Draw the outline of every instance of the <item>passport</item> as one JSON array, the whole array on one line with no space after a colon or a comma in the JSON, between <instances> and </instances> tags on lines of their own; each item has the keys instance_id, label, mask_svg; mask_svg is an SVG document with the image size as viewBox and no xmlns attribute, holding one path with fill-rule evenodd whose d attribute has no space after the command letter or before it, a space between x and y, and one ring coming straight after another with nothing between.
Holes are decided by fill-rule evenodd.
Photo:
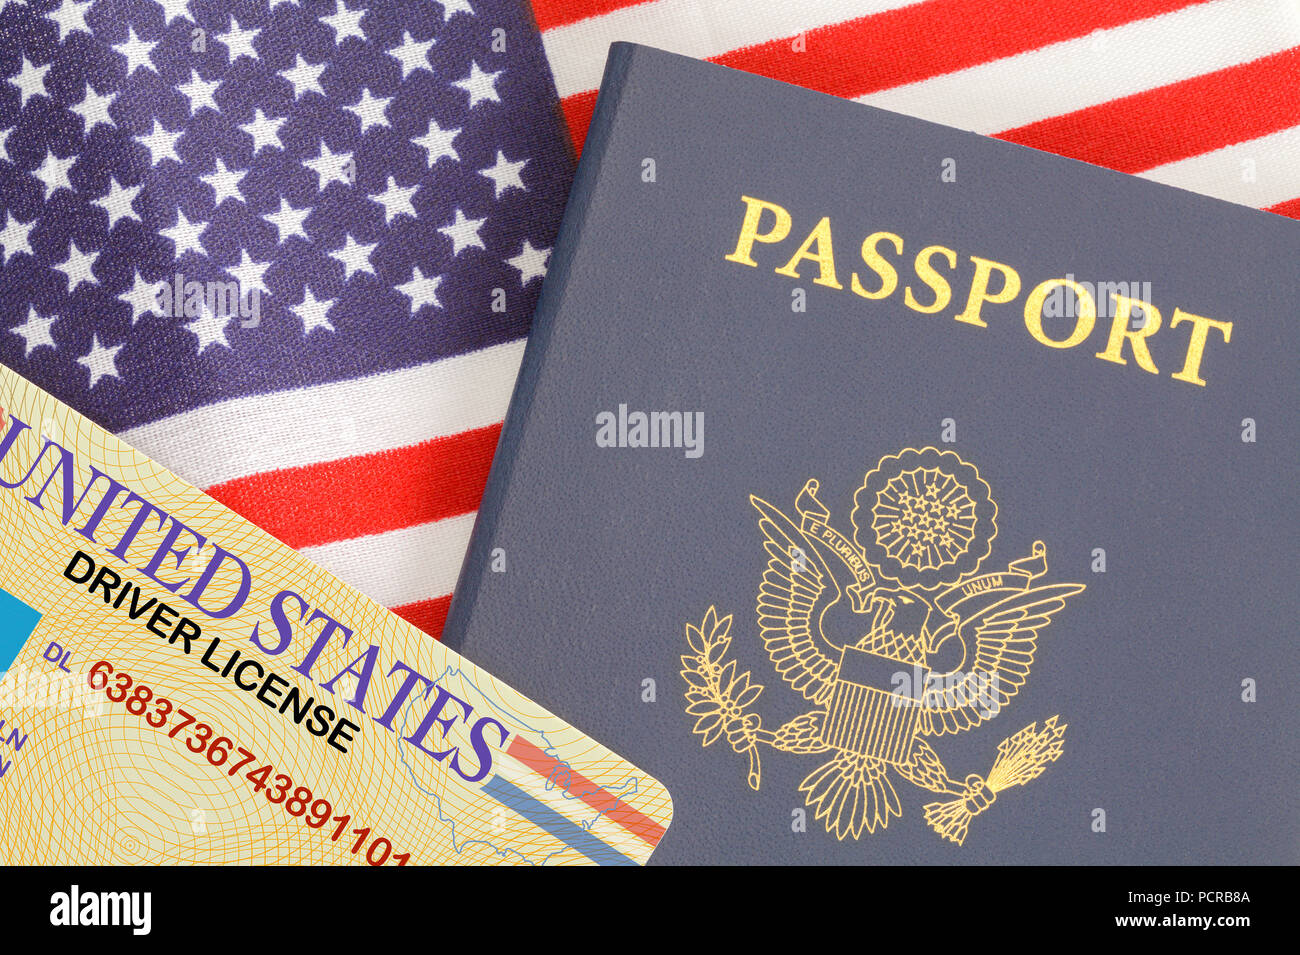
<instances>
[{"instance_id":1,"label":"passport","mask_svg":"<svg viewBox=\"0 0 1300 955\"><path fill-rule=\"evenodd\" d=\"M643 864L671 822L671 800L662 785L568 724L354 590L6 368L0 367L0 857L6 864L341 864Z\"/></svg>"},{"instance_id":2,"label":"passport","mask_svg":"<svg viewBox=\"0 0 1300 955\"><path fill-rule=\"evenodd\" d=\"M655 863L1227 864L1300 862L1296 535L1296 303L1300 298L1300 229L1295 222L1143 180L643 47L615 44L443 640L664 781L676 813Z\"/></svg>"}]
</instances>

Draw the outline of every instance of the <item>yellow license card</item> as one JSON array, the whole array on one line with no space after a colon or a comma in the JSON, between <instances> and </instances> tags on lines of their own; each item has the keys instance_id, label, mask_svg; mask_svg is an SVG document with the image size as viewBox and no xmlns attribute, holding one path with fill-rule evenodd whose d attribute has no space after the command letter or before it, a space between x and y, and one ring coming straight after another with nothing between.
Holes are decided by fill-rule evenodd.
<instances>
[{"instance_id":1,"label":"yellow license card","mask_svg":"<svg viewBox=\"0 0 1300 955\"><path fill-rule=\"evenodd\" d=\"M449 863L644 864L671 821L671 797L660 783L348 586L6 368L0 367L0 843L0 857L10 864L226 863L411 865Z\"/></svg>"}]
</instances>

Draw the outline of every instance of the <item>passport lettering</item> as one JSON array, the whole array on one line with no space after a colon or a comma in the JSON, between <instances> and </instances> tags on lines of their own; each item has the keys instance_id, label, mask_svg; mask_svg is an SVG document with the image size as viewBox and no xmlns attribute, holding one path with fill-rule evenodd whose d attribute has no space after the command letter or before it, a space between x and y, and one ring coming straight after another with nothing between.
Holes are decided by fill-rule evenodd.
<instances>
[{"instance_id":1,"label":"passport lettering","mask_svg":"<svg viewBox=\"0 0 1300 955\"><path fill-rule=\"evenodd\" d=\"M1015 303L1026 290L1022 312L1025 329L1036 343L1060 351L1081 346L1096 334L1094 344L1105 342L1095 357L1118 366L1133 363L1148 374L1161 375L1152 348L1164 325L1161 309L1148 301L1111 292L1114 303L1109 328L1098 327L1098 304L1089 288L1067 277L1048 277L1029 287L1013 265L968 254L975 271L966 288L963 307L951 316L957 321L987 329L984 307ZM1194 314L1176 306L1156 349L1162 366L1177 366L1168 377L1204 388L1202 366L1209 341L1230 342L1234 323ZM957 250L936 243L919 248L909 264L918 285L906 284L901 297L907 308L922 315L954 311L953 277L962 256ZM883 300L896 296L900 283L899 264L906 248L903 236L889 231L875 231L862 240L858 254L869 271L861 275L855 270L849 274L849 291L866 300ZM822 216L783 263L774 267L776 273L796 280L812 274L814 284L837 290L846 289L840 278L845 260L836 250L830 216ZM755 245L786 243L795 227L792 212L777 203L742 195L745 208L735 249L724 260L756 268ZM1051 334L1044 326L1044 306L1063 289L1072 291L1075 303L1073 328L1065 334Z\"/></svg>"}]
</instances>

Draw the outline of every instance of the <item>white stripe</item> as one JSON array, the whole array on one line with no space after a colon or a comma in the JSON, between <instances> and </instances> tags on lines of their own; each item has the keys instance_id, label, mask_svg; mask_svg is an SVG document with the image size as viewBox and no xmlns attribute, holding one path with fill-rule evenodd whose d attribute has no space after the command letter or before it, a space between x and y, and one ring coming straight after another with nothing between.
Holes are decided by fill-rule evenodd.
<instances>
[{"instance_id":1,"label":"white stripe","mask_svg":"<svg viewBox=\"0 0 1300 955\"><path fill-rule=\"evenodd\" d=\"M386 607L393 607L452 593L467 548L476 513L470 513L418 526L300 549L301 553L348 584Z\"/></svg>"},{"instance_id":2,"label":"white stripe","mask_svg":"<svg viewBox=\"0 0 1300 955\"><path fill-rule=\"evenodd\" d=\"M1257 208L1265 208L1300 196L1300 125L1280 132L1151 169L1141 174L1145 178Z\"/></svg>"},{"instance_id":3,"label":"white stripe","mask_svg":"<svg viewBox=\"0 0 1300 955\"><path fill-rule=\"evenodd\" d=\"M126 431L118 436L196 486L205 489L235 478L408 446L500 422L504 419L525 343L520 340L394 372L280 392L232 399L192 410Z\"/></svg>"},{"instance_id":4,"label":"white stripe","mask_svg":"<svg viewBox=\"0 0 1300 955\"><path fill-rule=\"evenodd\" d=\"M1219 0L1080 37L966 69L860 97L858 101L940 123L985 134L1000 132L1253 60L1300 45L1300 0Z\"/></svg>"},{"instance_id":5,"label":"white stripe","mask_svg":"<svg viewBox=\"0 0 1300 955\"><path fill-rule=\"evenodd\" d=\"M598 88L609 43L627 40L698 58L706 58L822 27L911 5L919 0L783 0L759 3L752 0L661 0L632 6L543 32L543 43L561 98Z\"/></svg>"},{"instance_id":6,"label":"white stripe","mask_svg":"<svg viewBox=\"0 0 1300 955\"><path fill-rule=\"evenodd\" d=\"M494 756L495 764L504 778L565 818L584 829L596 838L632 857L648 849L640 839L609 819L607 813L602 813L575 796L567 795L557 786L548 786L545 779L505 751Z\"/></svg>"}]
</instances>

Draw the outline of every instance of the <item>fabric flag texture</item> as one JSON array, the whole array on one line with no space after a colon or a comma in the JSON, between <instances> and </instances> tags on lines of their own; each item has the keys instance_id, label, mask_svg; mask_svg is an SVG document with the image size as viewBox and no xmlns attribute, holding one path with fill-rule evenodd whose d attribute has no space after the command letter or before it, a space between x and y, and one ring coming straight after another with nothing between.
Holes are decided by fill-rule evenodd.
<instances>
[{"instance_id":1,"label":"fabric flag texture","mask_svg":"<svg viewBox=\"0 0 1300 955\"><path fill-rule=\"evenodd\" d=\"M439 633L482 490L610 41L646 43L1300 218L1300 0L536 0L532 5L494 0L0 0L0 360L432 634Z\"/></svg>"},{"instance_id":2,"label":"fabric flag texture","mask_svg":"<svg viewBox=\"0 0 1300 955\"><path fill-rule=\"evenodd\" d=\"M471 3L244 0L0 0L0 360L381 602L434 633L440 631L504 414L574 165L535 28L526 6ZM238 283L239 299L220 295L227 283Z\"/></svg>"},{"instance_id":3,"label":"fabric flag texture","mask_svg":"<svg viewBox=\"0 0 1300 955\"><path fill-rule=\"evenodd\" d=\"M746 0L652 0L535 0L533 6L572 137L581 143L593 109L604 49L614 40L635 41L1111 168L1300 219L1300 0L811 0L789 3Z\"/></svg>"}]
</instances>

